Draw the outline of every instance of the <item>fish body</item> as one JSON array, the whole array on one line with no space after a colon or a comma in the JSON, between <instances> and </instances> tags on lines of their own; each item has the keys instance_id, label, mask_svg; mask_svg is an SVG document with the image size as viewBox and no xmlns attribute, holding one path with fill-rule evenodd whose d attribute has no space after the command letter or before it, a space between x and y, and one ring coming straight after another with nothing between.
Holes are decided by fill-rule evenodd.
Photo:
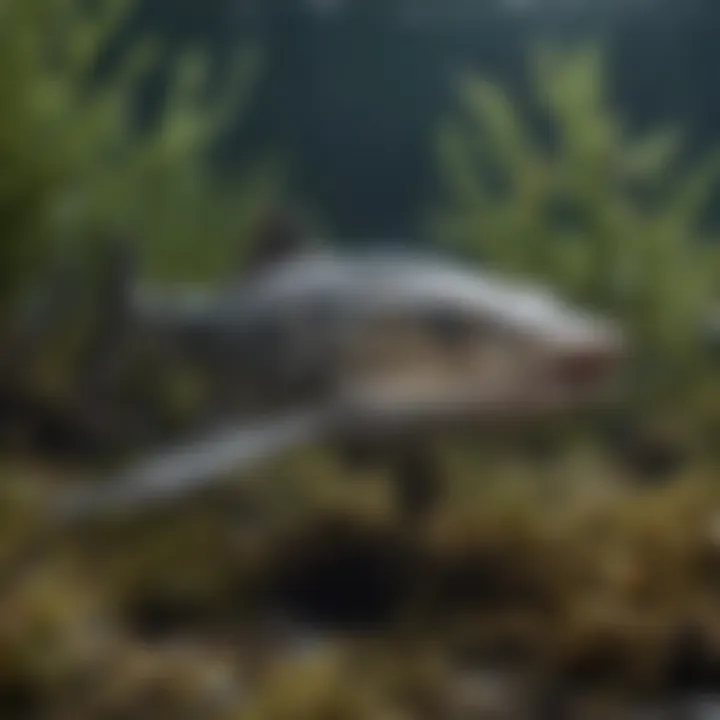
<instances>
[{"instance_id":1,"label":"fish body","mask_svg":"<svg viewBox=\"0 0 720 720\"><path fill-rule=\"evenodd\" d=\"M623 334L614 323L566 303L548 290L479 270L448 259L399 250L343 251L320 250L294 253L216 290L127 285L125 296L128 322L177 346L203 364L227 398L237 399L237 415L245 420L130 468L88 495L75 496L65 507L92 509L120 505L138 507L154 499L170 500L204 486L236 466L238 472L299 445L353 443L369 447L421 447L427 439L450 428L477 430L504 421L540 421L556 413L604 401L615 386L626 350ZM241 401L253 397L250 418Z\"/></svg>"}]
</instances>

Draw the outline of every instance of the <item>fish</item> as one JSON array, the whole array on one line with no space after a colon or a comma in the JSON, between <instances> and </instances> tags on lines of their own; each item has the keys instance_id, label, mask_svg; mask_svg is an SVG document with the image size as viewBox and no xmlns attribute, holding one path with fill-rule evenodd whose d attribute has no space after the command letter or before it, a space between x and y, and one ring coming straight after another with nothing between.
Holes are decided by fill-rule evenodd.
<instances>
[{"instance_id":1,"label":"fish","mask_svg":"<svg viewBox=\"0 0 720 720\"><path fill-rule=\"evenodd\" d=\"M291 252L219 287L159 287L118 273L115 300L122 299L126 321L194 358L212 378L229 406L220 425L123 467L108 478L65 491L52 505L52 516L65 523L109 513L137 513L186 499L212 486L251 477L254 468L302 447L359 448L390 458L402 500L408 505L418 494L418 459L428 455L432 439L448 431L479 432L502 423L540 423L558 414L605 403L616 394L629 345L618 322L573 305L542 286L463 263L452 258L400 248L336 249L321 247Z\"/></svg>"}]
</instances>

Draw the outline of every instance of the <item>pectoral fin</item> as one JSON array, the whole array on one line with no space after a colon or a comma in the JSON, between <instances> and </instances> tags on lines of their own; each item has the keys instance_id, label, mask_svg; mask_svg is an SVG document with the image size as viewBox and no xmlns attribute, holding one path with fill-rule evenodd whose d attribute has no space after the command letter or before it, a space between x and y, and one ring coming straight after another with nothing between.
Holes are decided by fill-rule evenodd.
<instances>
[{"instance_id":1,"label":"pectoral fin","mask_svg":"<svg viewBox=\"0 0 720 720\"><path fill-rule=\"evenodd\" d=\"M278 456L282 453L319 441L329 425L329 418L325 413L309 411L286 415L217 432L189 444L161 453L142 462L97 485L65 492L52 507L53 519L64 523L109 513L142 511L147 508L180 500L221 480L227 473L247 471L256 464Z\"/></svg>"}]
</instances>

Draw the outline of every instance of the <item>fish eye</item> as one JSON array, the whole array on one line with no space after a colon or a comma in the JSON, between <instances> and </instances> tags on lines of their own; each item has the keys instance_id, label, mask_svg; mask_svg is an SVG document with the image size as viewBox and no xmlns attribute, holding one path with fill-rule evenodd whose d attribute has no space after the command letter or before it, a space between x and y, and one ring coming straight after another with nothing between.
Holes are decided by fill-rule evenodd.
<instances>
[{"instance_id":1,"label":"fish eye","mask_svg":"<svg viewBox=\"0 0 720 720\"><path fill-rule=\"evenodd\" d=\"M340 309L334 296L329 294L326 296L320 296L314 297L299 308L299 312L307 322L323 324L337 320L340 314Z\"/></svg>"},{"instance_id":2,"label":"fish eye","mask_svg":"<svg viewBox=\"0 0 720 720\"><path fill-rule=\"evenodd\" d=\"M468 341L475 337L481 325L476 319L464 314L447 310L434 310L426 315L424 324L440 342L457 344Z\"/></svg>"}]
</instances>

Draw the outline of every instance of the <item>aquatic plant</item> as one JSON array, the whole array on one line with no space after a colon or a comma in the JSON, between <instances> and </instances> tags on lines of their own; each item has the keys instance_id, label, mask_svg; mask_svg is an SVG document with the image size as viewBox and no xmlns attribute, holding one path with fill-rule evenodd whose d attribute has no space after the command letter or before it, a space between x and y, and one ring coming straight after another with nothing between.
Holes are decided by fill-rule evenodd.
<instances>
[{"instance_id":1,"label":"aquatic plant","mask_svg":"<svg viewBox=\"0 0 720 720\"><path fill-rule=\"evenodd\" d=\"M432 231L441 240L504 271L546 281L575 300L618 314L629 328L641 361L639 374L657 392L656 378L676 389L676 378L696 380L699 360L704 357L698 320L711 304L717 280L717 244L712 243L706 220L707 206L717 188L720 155L711 151L691 167L682 152L681 133L670 126L635 137L629 132L612 103L605 75L605 56L600 45L569 50L542 47L532 56L530 106L511 96L501 85L477 77L463 78L459 89L460 108L446 120L439 137L439 161L443 195L438 212L432 217Z\"/></svg>"},{"instance_id":2,"label":"aquatic plant","mask_svg":"<svg viewBox=\"0 0 720 720\"><path fill-rule=\"evenodd\" d=\"M103 0L95 4L74 0L9 0L0 6L0 230L3 239L0 260L0 292L5 299L23 285L53 252L65 252L70 246L85 249L97 234L120 231L138 239L144 263L158 275L195 275L217 271L234 259L248 224L279 187L276 167L251 167L245 177L221 177L210 164L210 154L224 134L246 110L258 68L259 52L245 48L220 72L212 70L212 57L196 49L165 56L154 39L132 40L134 0Z\"/></svg>"}]
</instances>

